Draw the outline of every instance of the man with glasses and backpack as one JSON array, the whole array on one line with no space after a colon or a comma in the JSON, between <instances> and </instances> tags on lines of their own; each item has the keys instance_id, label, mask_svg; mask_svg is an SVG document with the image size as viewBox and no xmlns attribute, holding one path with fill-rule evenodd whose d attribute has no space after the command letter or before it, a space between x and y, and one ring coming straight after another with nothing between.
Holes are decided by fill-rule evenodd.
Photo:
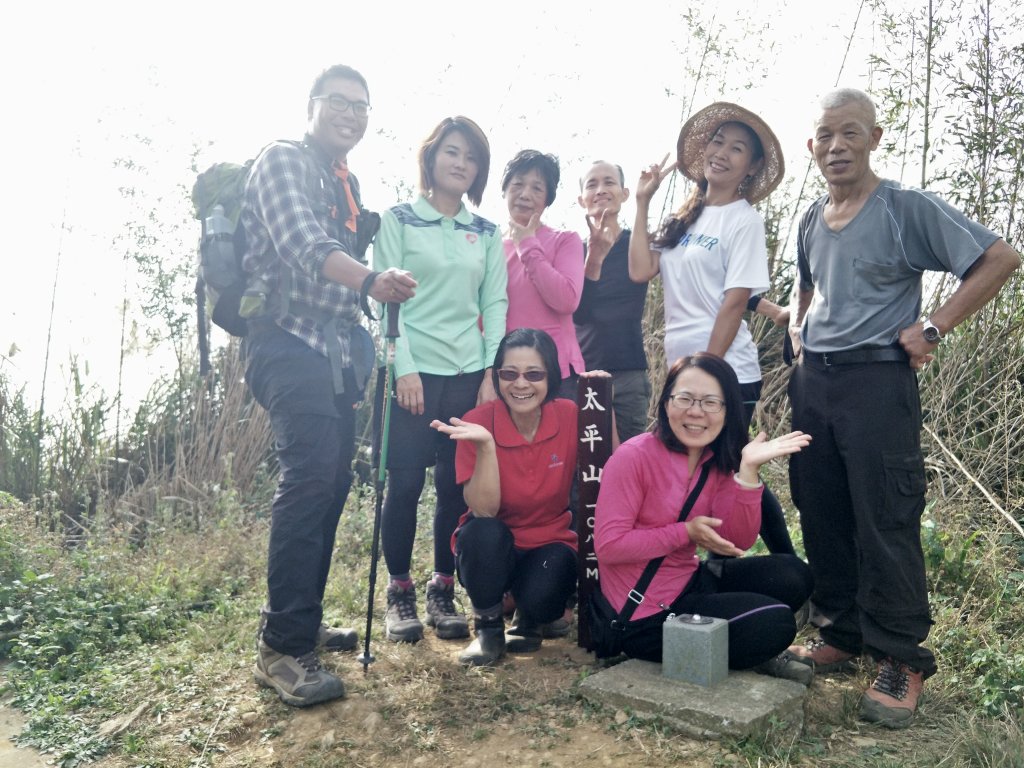
<instances>
[{"instance_id":1,"label":"man with glasses and backpack","mask_svg":"<svg viewBox=\"0 0 1024 768\"><path fill-rule=\"evenodd\" d=\"M394 268L378 274L366 267L364 254L380 219L361 205L358 181L348 170L348 155L366 132L370 106L366 79L350 66L336 65L324 70L313 83L307 106L308 130L302 142L271 142L257 158L247 179L240 222L246 239L242 264L253 283L267 286L266 312L250 319L244 345L246 380L256 400L269 412L281 475L273 501L268 561L268 595L261 622L255 676L259 684L275 689L284 703L301 707L345 696L342 680L322 667L317 650L351 650L359 643L355 631L324 625L322 600L331 562L337 524L351 484L355 421L354 408L361 402L373 362L373 342L360 323L360 304L368 308L368 297L380 302L402 302L414 295L416 282L410 273Z\"/></svg>"}]
</instances>

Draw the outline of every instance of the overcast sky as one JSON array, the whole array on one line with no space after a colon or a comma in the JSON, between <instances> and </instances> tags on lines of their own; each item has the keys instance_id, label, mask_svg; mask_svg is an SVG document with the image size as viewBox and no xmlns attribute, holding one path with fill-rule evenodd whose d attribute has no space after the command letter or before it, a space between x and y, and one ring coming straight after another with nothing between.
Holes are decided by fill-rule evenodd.
<instances>
[{"instance_id":1,"label":"overcast sky","mask_svg":"<svg viewBox=\"0 0 1024 768\"><path fill-rule=\"evenodd\" d=\"M491 178L480 213L502 225L508 218L497 184L504 164L518 149L533 147L562 157L563 183L545 221L555 226L584 229L576 199L578 175L596 158L620 162L631 185L642 166L673 151L681 122L690 111L718 99L737 101L761 114L781 137L789 176L801 181L807 164L806 142L817 96L835 84L861 3L847 0L814 6L801 2L720 2L693 11L704 24L685 23L685 4L670 0L611 4L525 0L509 3L291 3L294 14L261 12L262 3L44 3L6 11L0 62L3 68L5 116L0 132L7 155L0 207L6 244L5 276L0 286L0 354L21 350L0 364L12 382L26 385L30 402L39 399L51 296L55 306L48 398L59 396L72 352L89 368L89 380L111 392L115 389L123 285L137 313L136 277L125 265L125 223L140 215L120 186L137 183L143 209L172 224L188 215L183 192L195 178L189 167L193 147L201 147L200 168L220 159L245 160L271 139L302 136L310 82L323 67L340 61L357 67L369 80L373 110L367 136L349 157L369 207L381 209L407 198L417 181L416 146L442 116L463 113L480 123L492 141ZM868 87L876 22L865 7L860 16L841 84ZM139 397L170 357L131 356L125 385L130 397ZM727 63L693 77L708 43L701 25L725 48ZM198 224L189 222L183 242L168 249L192 254ZM114 166L125 157L146 168L144 173Z\"/></svg>"}]
</instances>

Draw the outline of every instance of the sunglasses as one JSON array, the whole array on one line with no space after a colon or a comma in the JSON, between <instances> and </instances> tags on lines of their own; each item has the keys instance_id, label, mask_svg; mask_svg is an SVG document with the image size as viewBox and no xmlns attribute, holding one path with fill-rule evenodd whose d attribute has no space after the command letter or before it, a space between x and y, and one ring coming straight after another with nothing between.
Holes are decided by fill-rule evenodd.
<instances>
[{"instance_id":1,"label":"sunglasses","mask_svg":"<svg viewBox=\"0 0 1024 768\"><path fill-rule=\"evenodd\" d=\"M514 382L521 376L529 382L535 383L540 382L546 379L547 375L546 371L540 370L529 370L522 372L510 369L499 369L497 373L499 378L503 381L510 382Z\"/></svg>"}]
</instances>

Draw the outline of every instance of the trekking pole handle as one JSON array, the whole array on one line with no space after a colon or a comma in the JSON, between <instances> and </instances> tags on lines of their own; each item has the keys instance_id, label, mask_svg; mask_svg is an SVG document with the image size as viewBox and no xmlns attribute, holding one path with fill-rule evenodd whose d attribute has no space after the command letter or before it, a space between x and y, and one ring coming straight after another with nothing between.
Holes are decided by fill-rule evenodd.
<instances>
[{"instance_id":1,"label":"trekking pole handle","mask_svg":"<svg viewBox=\"0 0 1024 768\"><path fill-rule=\"evenodd\" d=\"M400 303L392 302L386 303L387 323L387 327L385 337L389 339L395 339L399 337L398 315Z\"/></svg>"}]
</instances>

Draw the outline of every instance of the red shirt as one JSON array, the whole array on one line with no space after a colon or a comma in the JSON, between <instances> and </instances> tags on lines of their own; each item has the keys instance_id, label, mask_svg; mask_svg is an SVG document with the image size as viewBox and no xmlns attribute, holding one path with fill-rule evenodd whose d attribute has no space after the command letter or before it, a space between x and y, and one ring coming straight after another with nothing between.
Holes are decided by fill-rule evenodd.
<instances>
[{"instance_id":1,"label":"red shirt","mask_svg":"<svg viewBox=\"0 0 1024 768\"><path fill-rule=\"evenodd\" d=\"M576 550L577 534L571 527L572 516L568 509L570 488L575 476L577 453L577 406L570 400L556 399L542 405L542 418L533 442L527 442L512 422L507 406L499 399L484 404L468 412L462 419L484 426L494 436L499 470L501 501L497 516L512 531L517 549L532 549L552 542L562 542ZM476 459L476 446L468 441L461 441L456 448L456 482L464 484L472 477ZM471 512L467 512L460 521L460 525L466 521Z\"/></svg>"}]
</instances>

